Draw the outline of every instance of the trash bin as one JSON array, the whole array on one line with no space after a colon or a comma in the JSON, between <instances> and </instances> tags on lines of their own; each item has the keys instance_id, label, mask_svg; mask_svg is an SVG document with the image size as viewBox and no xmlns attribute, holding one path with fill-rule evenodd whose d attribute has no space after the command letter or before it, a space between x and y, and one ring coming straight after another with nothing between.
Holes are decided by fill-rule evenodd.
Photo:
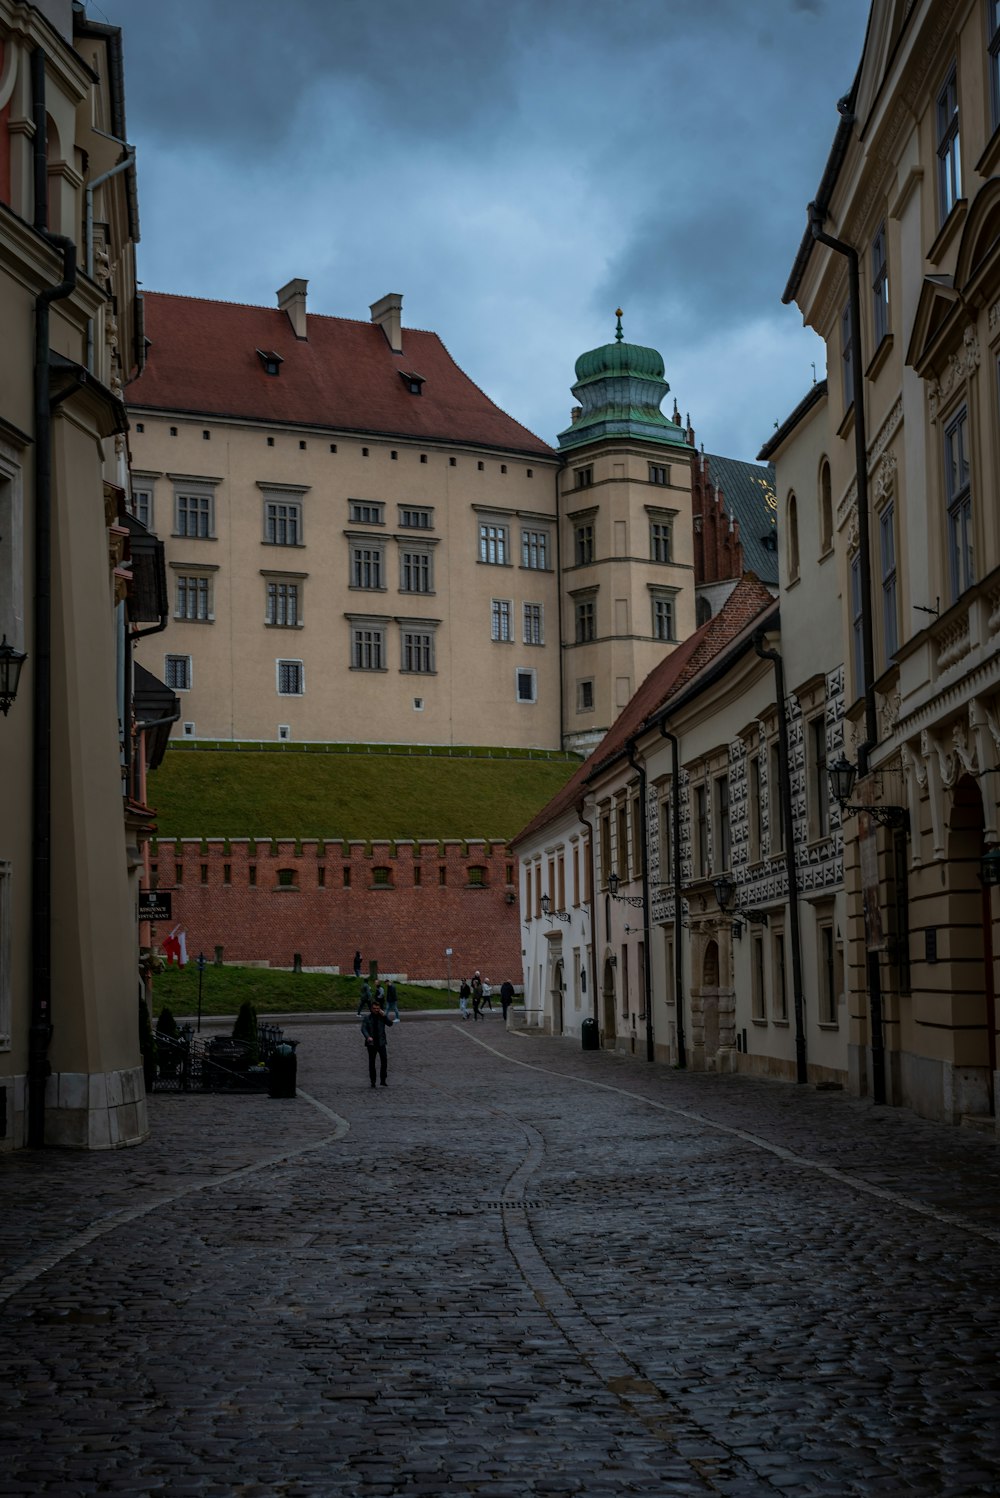
<instances>
[{"instance_id":1,"label":"trash bin","mask_svg":"<svg viewBox=\"0 0 1000 1498\"><path fill-rule=\"evenodd\" d=\"M581 1028L582 1048L586 1050L597 1050L600 1046L599 1028L596 1019L589 1017L583 1020Z\"/></svg>"},{"instance_id":2,"label":"trash bin","mask_svg":"<svg viewBox=\"0 0 1000 1498\"><path fill-rule=\"evenodd\" d=\"M293 1046L286 1042L276 1047L269 1060L269 1083L268 1090L270 1098L287 1098L296 1096L297 1057Z\"/></svg>"}]
</instances>

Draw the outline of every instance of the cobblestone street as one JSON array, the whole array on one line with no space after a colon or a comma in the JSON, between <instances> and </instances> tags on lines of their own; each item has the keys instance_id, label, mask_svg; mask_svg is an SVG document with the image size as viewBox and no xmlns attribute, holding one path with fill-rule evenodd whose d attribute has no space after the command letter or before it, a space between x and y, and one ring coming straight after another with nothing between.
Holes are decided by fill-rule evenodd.
<instances>
[{"instance_id":1,"label":"cobblestone street","mask_svg":"<svg viewBox=\"0 0 1000 1498\"><path fill-rule=\"evenodd\" d=\"M1000 1155L991 1136L934 1125L834 1093L746 1079L682 1074L556 1040L511 1035L494 1015L481 1025L406 1020L391 1036L389 1087L372 1091L355 1025L299 1025L299 1097L155 1096L152 1140L143 1148L106 1155L20 1154L0 1160L1 1494L167 1493L171 1494L475 1495L479 1498L690 1494L967 1495L1000 1493Z\"/></svg>"}]
</instances>

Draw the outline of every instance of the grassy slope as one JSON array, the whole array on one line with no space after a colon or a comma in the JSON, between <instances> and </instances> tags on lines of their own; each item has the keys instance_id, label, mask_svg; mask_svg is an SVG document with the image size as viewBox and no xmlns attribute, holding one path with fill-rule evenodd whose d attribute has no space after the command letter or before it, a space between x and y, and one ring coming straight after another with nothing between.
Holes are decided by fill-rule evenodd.
<instances>
[{"instance_id":1,"label":"grassy slope","mask_svg":"<svg viewBox=\"0 0 1000 1498\"><path fill-rule=\"evenodd\" d=\"M156 810L160 837L437 838L506 838L517 833L562 786L579 763L576 759L462 758L373 751L329 754L186 749L169 751L160 769L150 778L149 801Z\"/></svg>"},{"instance_id":2,"label":"grassy slope","mask_svg":"<svg viewBox=\"0 0 1000 1498\"><path fill-rule=\"evenodd\" d=\"M202 985L202 1017L236 1014L244 1001L254 1005L260 1019L278 1013L356 1012L360 983L352 977L307 973L297 974L282 970L215 966L209 962L204 971ZM170 967L153 979L153 1014L157 1017L165 1005L178 1017L196 1016L198 1005L198 971L193 960L184 968ZM458 1008L457 991L447 992L399 983L396 991L401 1009Z\"/></svg>"}]
</instances>

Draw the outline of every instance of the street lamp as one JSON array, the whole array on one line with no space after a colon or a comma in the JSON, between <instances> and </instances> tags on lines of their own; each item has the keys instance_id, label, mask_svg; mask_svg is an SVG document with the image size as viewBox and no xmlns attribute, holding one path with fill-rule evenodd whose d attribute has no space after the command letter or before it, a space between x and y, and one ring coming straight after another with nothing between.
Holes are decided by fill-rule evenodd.
<instances>
[{"instance_id":1,"label":"street lamp","mask_svg":"<svg viewBox=\"0 0 1000 1498\"><path fill-rule=\"evenodd\" d=\"M618 892L621 881L617 871L613 871L608 876L607 885L611 898L637 909L645 909L645 903L642 896L632 896L620 895Z\"/></svg>"},{"instance_id":2,"label":"street lamp","mask_svg":"<svg viewBox=\"0 0 1000 1498\"><path fill-rule=\"evenodd\" d=\"M543 915L552 920L557 920L561 922L569 923L571 919L570 912L553 911L551 908L551 900L549 894L546 893L541 896L540 903Z\"/></svg>"},{"instance_id":3,"label":"street lamp","mask_svg":"<svg viewBox=\"0 0 1000 1498\"><path fill-rule=\"evenodd\" d=\"M1000 885L1000 847L995 846L983 854L980 865L981 883L986 887L992 887Z\"/></svg>"},{"instance_id":4,"label":"street lamp","mask_svg":"<svg viewBox=\"0 0 1000 1498\"><path fill-rule=\"evenodd\" d=\"M888 828L905 829L909 824L908 812L904 807L878 804L874 805L848 804L857 779L857 767L842 756L827 769L832 793L843 814L852 815L864 812L875 822Z\"/></svg>"},{"instance_id":5,"label":"street lamp","mask_svg":"<svg viewBox=\"0 0 1000 1498\"><path fill-rule=\"evenodd\" d=\"M717 877L712 883L719 909L723 915L732 915L732 935L739 941L742 937L743 921L759 924L768 925L769 921L768 912L760 910L744 908L737 905L730 910L730 905L737 891L735 883L724 874Z\"/></svg>"},{"instance_id":6,"label":"street lamp","mask_svg":"<svg viewBox=\"0 0 1000 1498\"><path fill-rule=\"evenodd\" d=\"M4 633L0 647L0 710L6 716L17 693L21 670L26 659L26 654L18 651L8 641Z\"/></svg>"}]
</instances>

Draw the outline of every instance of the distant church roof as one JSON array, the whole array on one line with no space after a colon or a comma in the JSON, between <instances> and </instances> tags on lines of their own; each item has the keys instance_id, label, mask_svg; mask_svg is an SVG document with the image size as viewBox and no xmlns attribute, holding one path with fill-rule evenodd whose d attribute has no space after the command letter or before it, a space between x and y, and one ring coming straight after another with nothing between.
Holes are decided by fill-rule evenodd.
<instances>
[{"instance_id":1,"label":"distant church roof","mask_svg":"<svg viewBox=\"0 0 1000 1498\"><path fill-rule=\"evenodd\" d=\"M706 454L709 476L722 490L725 510L739 522L745 570L754 573L763 583L777 586L779 578L777 549L775 476L773 466L758 464Z\"/></svg>"},{"instance_id":2,"label":"distant church roof","mask_svg":"<svg viewBox=\"0 0 1000 1498\"><path fill-rule=\"evenodd\" d=\"M128 407L399 436L416 440L461 442L545 457L556 457L550 446L506 414L460 369L436 333L401 328L401 350L395 353L380 325L308 313L305 338L297 336L285 310L149 292L143 298L149 350L144 371L128 388Z\"/></svg>"},{"instance_id":3,"label":"distant church roof","mask_svg":"<svg viewBox=\"0 0 1000 1498\"><path fill-rule=\"evenodd\" d=\"M664 364L661 354L655 349L625 342L622 327L622 311L618 308L615 341L582 354L575 365L576 382L572 389L580 405L576 420L557 437L560 450L571 449L606 437L625 436L674 448L688 447L687 434L678 424L663 415L659 407L670 388L664 377Z\"/></svg>"}]
</instances>

